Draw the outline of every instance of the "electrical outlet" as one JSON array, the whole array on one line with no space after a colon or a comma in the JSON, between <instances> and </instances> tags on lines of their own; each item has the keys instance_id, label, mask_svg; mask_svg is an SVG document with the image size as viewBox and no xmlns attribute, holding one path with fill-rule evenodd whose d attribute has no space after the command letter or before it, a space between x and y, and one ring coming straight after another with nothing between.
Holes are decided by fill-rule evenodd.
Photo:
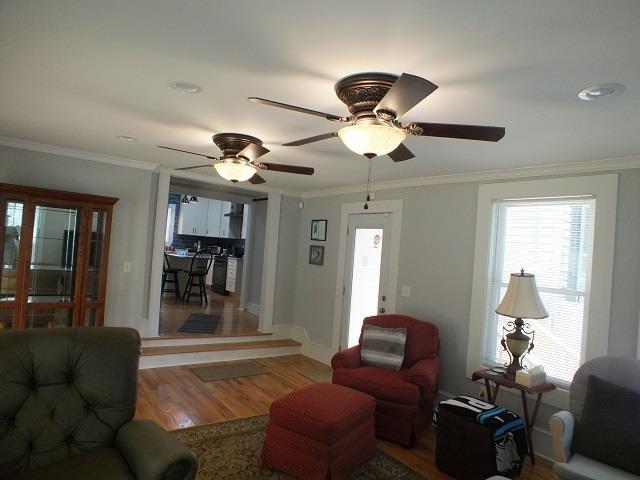
<instances>
[{"instance_id":1,"label":"electrical outlet","mask_svg":"<svg viewBox=\"0 0 640 480\"><path fill-rule=\"evenodd\" d=\"M401 296L404 297L408 298L411 297L411 287L406 285L402 285L404 286L401 286Z\"/></svg>"},{"instance_id":2,"label":"electrical outlet","mask_svg":"<svg viewBox=\"0 0 640 480\"><path fill-rule=\"evenodd\" d=\"M123 269L124 273L130 273L132 268L132 262L130 261L126 261L125 263L124 261L124 265Z\"/></svg>"}]
</instances>

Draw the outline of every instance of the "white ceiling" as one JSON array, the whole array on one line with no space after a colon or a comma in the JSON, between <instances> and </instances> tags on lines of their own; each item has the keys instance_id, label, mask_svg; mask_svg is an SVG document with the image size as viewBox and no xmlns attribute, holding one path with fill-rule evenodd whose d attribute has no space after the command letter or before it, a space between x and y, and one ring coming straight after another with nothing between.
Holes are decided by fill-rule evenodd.
<instances>
[{"instance_id":1,"label":"white ceiling","mask_svg":"<svg viewBox=\"0 0 640 480\"><path fill-rule=\"evenodd\" d=\"M265 172L269 185L299 192L362 183L366 178L366 161L349 152L337 139L302 147L281 147L280 143L334 130L337 125L318 118L253 104L245 100L248 95L260 96L338 114L347 112L332 90L335 80L347 74L364 71L407 72L425 77L441 87L402 120L497 125L506 127L506 137L498 143L431 138L409 138L406 142L417 158L395 165L387 157L374 160L375 181L638 155L640 151L640 4L637 0L437 1L363 1L153 0L0 0L0 136L180 167L199 163L200 158L156 149L159 144L217 155L211 134L234 130L257 136L273 151L264 160L316 167L314 177ZM595 102L580 102L575 94L586 85L616 81L628 86L624 95ZM167 87L167 80L187 80L203 86L203 93L186 96ZM132 135L141 140L132 144L118 141L116 135Z\"/></svg>"}]
</instances>

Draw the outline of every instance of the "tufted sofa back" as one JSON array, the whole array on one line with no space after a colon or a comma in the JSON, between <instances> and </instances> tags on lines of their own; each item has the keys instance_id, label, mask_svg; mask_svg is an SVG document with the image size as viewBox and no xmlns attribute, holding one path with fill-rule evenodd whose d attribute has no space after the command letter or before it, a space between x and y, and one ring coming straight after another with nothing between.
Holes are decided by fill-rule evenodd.
<instances>
[{"instance_id":1,"label":"tufted sofa back","mask_svg":"<svg viewBox=\"0 0 640 480\"><path fill-rule=\"evenodd\" d=\"M0 478L55 462L97 447L113 446L117 430L134 416L136 401L136 387L140 339L136 330L125 328L71 328L67 329L40 329L0 332Z\"/></svg>"},{"instance_id":2,"label":"tufted sofa back","mask_svg":"<svg viewBox=\"0 0 640 480\"><path fill-rule=\"evenodd\" d=\"M433 358L439 355L439 334L438 327L431 323L426 321L419 320L409 316L396 314L385 314L365 318L363 322L363 331L365 325L372 325L385 328L401 328L403 327L407 329L407 335L405 347L405 357L403 363L403 367L409 367L419 360L425 358ZM361 332L359 343L362 344L362 330Z\"/></svg>"}]
</instances>

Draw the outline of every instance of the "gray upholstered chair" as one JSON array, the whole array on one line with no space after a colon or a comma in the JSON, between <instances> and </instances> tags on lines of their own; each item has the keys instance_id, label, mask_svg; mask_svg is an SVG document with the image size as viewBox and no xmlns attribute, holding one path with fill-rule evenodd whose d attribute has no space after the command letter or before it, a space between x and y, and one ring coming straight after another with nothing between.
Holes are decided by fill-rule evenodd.
<instances>
[{"instance_id":1,"label":"gray upholstered chair","mask_svg":"<svg viewBox=\"0 0 640 480\"><path fill-rule=\"evenodd\" d=\"M549 424L552 435L555 461L554 471L562 480L640 480L640 477L627 472L576 453L572 455L572 445L574 426L581 416L585 400L588 377L592 375L617 385L640 392L640 361L630 357L606 356L588 361L578 369L571 384L570 395L570 411L561 411L553 415L549 420Z\"/></svg>"},{"instance_id":2,"label":"gray upholstered chair","mask_svg":"<svg viewBox=\"0 0 640 480\"><path fill-rule=\"evenodd\" d=\"M195 456L172 436L153 422L145 420L132 421L136 407L138 362L140 347L140 338L136 330L125 328L64 328L0 332L0 478L26 480L82 479L101 480L192 480L198 467Z\"/></svg>"}]
</instances>

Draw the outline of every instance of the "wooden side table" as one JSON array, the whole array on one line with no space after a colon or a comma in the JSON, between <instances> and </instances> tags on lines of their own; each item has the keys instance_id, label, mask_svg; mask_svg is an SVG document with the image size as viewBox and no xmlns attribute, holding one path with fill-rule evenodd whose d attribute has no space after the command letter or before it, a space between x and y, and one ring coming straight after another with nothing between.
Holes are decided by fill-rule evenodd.
<instances>
[{"instance_id":1,"label":"wooden side table","mask_svg":"<svg viewBox=\"0 0 640 480\"><path fill-rule=\"evenodd\" d=\"M503 374L497 374L486 369L482 369L474 372L472 376L472 381L483 379L486 387L487 397L489 403L495 404L500 387L511 388L519 390L521 394L522 405L525 422L527 440L528 440L529 455L531 460L531 464L535 466L535 461L534 448L532 438L532 432L537 416L541 399L543 394L556 388L554 384L548 382L532 387L525 386L517 383L513 380L508 378ZM536 395L536 398L532 414L529 414L527 394Z\"/></svg>"}]
</instances>

